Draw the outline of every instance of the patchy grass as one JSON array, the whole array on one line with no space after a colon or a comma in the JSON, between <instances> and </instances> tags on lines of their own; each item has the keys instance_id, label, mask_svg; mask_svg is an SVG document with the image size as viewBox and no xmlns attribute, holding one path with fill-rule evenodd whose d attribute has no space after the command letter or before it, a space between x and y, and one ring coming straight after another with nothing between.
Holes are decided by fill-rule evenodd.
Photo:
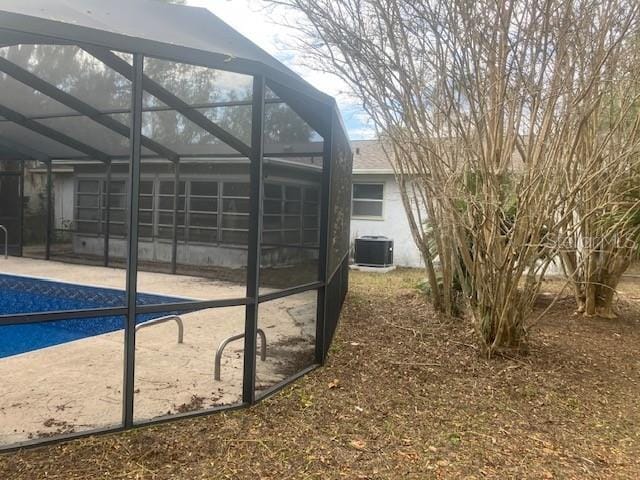
<instances>
[{"instance_id":1,"label":"patchy grass","mask_svg":"<svg viewBox=\"0 0 640 480\"><path fill-rule=\"evenodd\" d=\"M630 299L623 301L621 318L615 321L574 317L571 296L556 303L532 336L529 356L487 361L479 356L471 333L465 324L437 319L414 288L421 273L405 270L382 276L354 273L342 320L327 367L314 372L252 409L188 420L0 456L0 479L30 479L279 479L570 478L640 478L640 355L640 280L630 278L620 287Z\"/></svg>"}]
</instances>

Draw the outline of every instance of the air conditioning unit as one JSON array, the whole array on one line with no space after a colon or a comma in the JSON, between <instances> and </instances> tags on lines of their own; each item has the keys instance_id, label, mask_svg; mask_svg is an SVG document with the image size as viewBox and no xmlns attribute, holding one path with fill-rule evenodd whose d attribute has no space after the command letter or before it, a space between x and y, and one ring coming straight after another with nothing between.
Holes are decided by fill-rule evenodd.
<instances>
[{"instance_id":1,"label":"air conditioning unit","mask_svg":"<svg viewBox=\"0 0 640 480\"><path fill-rule=\"evenodd\" d=\"M393 265L393 240L383 236L363 236L355 239L355 263L358 265L372 267L388 267Z\"/></svg>"}]
</instances>

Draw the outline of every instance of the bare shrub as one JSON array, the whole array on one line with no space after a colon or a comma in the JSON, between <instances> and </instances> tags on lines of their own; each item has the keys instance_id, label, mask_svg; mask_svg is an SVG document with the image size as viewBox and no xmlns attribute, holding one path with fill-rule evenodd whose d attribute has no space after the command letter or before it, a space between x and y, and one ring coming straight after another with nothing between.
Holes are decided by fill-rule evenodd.
<instances>
[{"instance_id":1,"label":"bare shrub","mask_svg":"<svg viewBox=\"0 0 640 480\"><path fill-rule=\"evenodd\" d=\"M294 25L300 32L300 47L313 67L333 72L347 82L370 114L389 153L395 158L394 166L414 236L424 258L434 302L443 311L452 313L457 284L461 290L474 326L487 354L521 347L526 339L526 320L548 267L575 233L575 209L582 208L580 219L594 218L599 209L584 204L585 189L609 170L616 156L586 160L579 147L584 144L586 126L599 121L599 100L617 87L611 72L618 71L627 42L637 29L637 3L624 0L591 1L537 0L490 2L403 0L275 0L269 3L295 9L303 17ZM592 201L607 203L598 194Z\"/></svg>"}]
</instances>

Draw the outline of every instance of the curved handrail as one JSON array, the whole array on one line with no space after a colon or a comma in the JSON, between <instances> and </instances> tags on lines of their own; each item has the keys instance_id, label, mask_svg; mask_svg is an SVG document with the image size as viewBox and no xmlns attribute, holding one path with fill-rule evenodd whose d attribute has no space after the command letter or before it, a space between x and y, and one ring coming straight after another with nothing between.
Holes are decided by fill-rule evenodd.
<instances>
[{"instance_id":1,"label":"curved handrail","mask_svg":"<svg viewBox=\"0 0 640 480\"><path fill-rule=\"evenodd\" d=\"M7 259L8 259L8 231L6 227L2 225L0 225L0 231L1 229L4 233L5 241L4 243L5 247L4 258Z\"/></svg>"},{"instance_id":2,"label":"curved handrail","mask_svg":"<svg viewBox=\"0 0 640 480\"><path fill-rule=\"evenodd\" d=\"M171 321L175 321L178 326L178 343L183 343L184 330L184 326L182 320L179 316L175 315L171 315L167 316L161 317L136 325L135 331L137 332L141 329L154 325L165 323Z\"/></svg>"},{"instance_id":3,"label":"curved handrail","mask_svg":"<svg viewBox=\"0 0 640 480\"><path fill-rule=\"evenodd\" d=\"M233 341L241 339L245 337L244 333L231 336L223 340L220 344L216 352L214 370L214 379L220 382L221 378L221 360L223 352L227 345ZM262 329L257 329L257 334L261 339L261 362L266 360L267 349L266 336Z\"/></svg>"}]
</instances>

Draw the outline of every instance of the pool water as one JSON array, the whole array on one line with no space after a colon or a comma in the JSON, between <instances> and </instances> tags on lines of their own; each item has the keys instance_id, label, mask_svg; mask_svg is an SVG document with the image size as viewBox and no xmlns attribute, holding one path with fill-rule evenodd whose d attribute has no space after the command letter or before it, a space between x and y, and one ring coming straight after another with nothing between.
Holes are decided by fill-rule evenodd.
<instances>
[{"instance_id":1,"label":"pool water","mask_svg":"<svg viewBox=\"0 0 640 480\"><path fill-rule=\"evenodd\" d=\"M0 275L0 315L5 315L96 308L123 307L126 303L126 293L121 290L84 286L32 278L7 275ZM125 316L108 316L103 317L62 320L44 323L0 326L0 358L14 355L89 337L124 329ZM181 298L139 293L137 297L137 305L158 304L185 301ZM137 315L136 322L140 323L172 313L170 312Z\"/></svg>"}]
</instances>

